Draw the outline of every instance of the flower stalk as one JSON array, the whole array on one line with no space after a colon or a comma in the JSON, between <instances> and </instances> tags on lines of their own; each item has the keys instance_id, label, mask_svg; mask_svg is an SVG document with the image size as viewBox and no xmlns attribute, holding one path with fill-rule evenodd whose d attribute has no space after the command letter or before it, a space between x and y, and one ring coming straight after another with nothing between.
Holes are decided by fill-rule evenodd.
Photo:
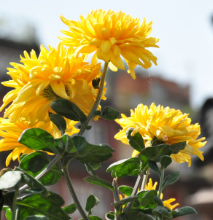
<instances>
[{"instance_id":1,"label":"flower stalk","mask_svg":"<svg viewBox=\"0 0 213 220\"><path fill-rule=\"evenodd\" d=\"M73 187L72 184L68 171L68 167L64 167L63 169L62 167L63 172L68 188L73 199L75 203L77 208L81 215L84 220L89 220L89 218L87 216L80 203Z\"/></svg>"},{"instance_id":2,"label":"flower stalk","mask_svg":"<svg viewBox=\"0 0 213 220\"><path fill-rule=\"evenodd\" d=\"M100 103L101 98L103 93L104 85L105 80L108 66L108 62L105 62L102 75L99 89L96 99L96 100L88 116L86 121L82 127L81 125L81 128L78 134L79 135L83 135L84 132L86 128L90 122L94 115L94 112L97 110L98 106Z\"/></svg>"}]
</instances>

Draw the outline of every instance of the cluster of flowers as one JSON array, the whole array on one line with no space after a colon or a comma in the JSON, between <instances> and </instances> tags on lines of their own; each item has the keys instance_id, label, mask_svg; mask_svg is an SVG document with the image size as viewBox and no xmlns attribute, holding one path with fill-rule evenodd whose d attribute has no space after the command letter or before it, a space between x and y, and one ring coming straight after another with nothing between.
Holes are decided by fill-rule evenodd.
<instances>
[{"instance_id":1,"label":"cluster of flowers","mask_svg":"<svg viewBox=\"0 0 213 220\"><path fill-rule=\"evenodd\" d=\"M81 20L77 22L61 17L62 21L71 29L68 31L61 31L69 37L61 37L62 42L60 42L57 48L49 46L49 50L42 46L38 57L33 49L29 55L25 50L23 58L21 55L21 64L11 63L14 68L8 68L8 73L13 79L2 83L5 86L14 88L4 96L1 112L7 105L4 115L4 119L1 119L0 128L0 134L3 138L0 142L0 151L13 150L7 158L6 165L8 166L11 160L19 159L20 155L33 152L22 144L18 143L18 139L21 133L26 129L32 127L38 127L44 129L57 138L60 134L57 128L49 119L48 112L52 112L50 106L53 101L61 97L69 100L74 103L87 115L90 111L96 99L97 91L92 84L93 80L100 77L101 64L97 62L98 58L104 60L114 72L118 69L125 69L121 56L124 58L128 65L132 77L135 78L134 68L137 64L149 69L151 65L151 61L156 64L157 59L146 47L158 47L156 43L158 39L147 36L152 32L151 23L146 23L145 18L141 25L139 19L135 19L121 12L97 10L93 11L84 18L81 15ZM79 132L74 126L77 122L67 120L67 128L66 133L70 135ZM86 62L88 54L94 52L92 63ZM106 99L103 94L101 99Z\"/></svg>"},{"instance_id":2,"label":"cluster of flowers","mask_svg":"<svg viewBox=\"0 0 213 220\"><path fill-rule=\"evenodd\" d=\"M134 69L138 64L144 68L150 68L153 62L156 65L157 58L146 48L153 47L157 47L158 38L149 37L152 30L152 22L146 23L145 18L142 23L137 19L131 17L122 12L97 10L92 12L85 17L80 16L80 21L72 21L61 17L62 21L69 27L69 31L61 31L68 37L58 37L62 40L56 48L49 46L49 50L42 46L38 57L33 49L29 55L25 50L23 58L21 55L21 64L11 63L13 67L8 69L8 73L12 79L2 83L4 86L11 87L11 91L7 93L3 100L1 111L7 107L4 113L4 118L0 118L0 135L3 139L0 140L0 151L4 151L13 150L6 159L6 166L8 166L11 160L19 159L20 155L30 153L33 151L18 142L18 138L25 129L35 127L43 129L50 133L55 137L59 137L60 133L56 126L49 119L49 112L53 112L50 106L52 102L59 98L64 98L76 104L87 116L94 105L98 91L93 85L92 81L101 77L101 64L97 63L98 59L103 60L109 67L112 71L125 70L124 60L128 66L128 71L135 80L135 74ZM135 110L131 110L130 118L123 115L121 119L115 121L123 127L114 137L124 143L129 144L126 135L127 128L135 128L132 134L139 132L143 138L146 147L150 147L153 140L155 140L159 143L173 144L186 141L186 147L177 154L171 154L172 159L179 163L188 162L190 167L191 161L191 155L196 155L203 161L202 152L198 150L205 145L204 138L197 139L200 133L200 128L199 124L191 124L191 120L187 114L183 114L180 110L171 109L168 107L156 106L152 104L149 109L146 105L139 104ZM67 123L66 133L70 135L77 133L79 131L74 126L77 122L66 119ZM89 54L93 54L91 63L86 61ZM155 189L156 185L152 186L151 181L147 189ZM171 208L176 207L170 205L171 201L164 204ZM134 151L132 156L136 156L138 152ZM104 92L101 99L106 99Z\"/></svg>"}]
</instances>

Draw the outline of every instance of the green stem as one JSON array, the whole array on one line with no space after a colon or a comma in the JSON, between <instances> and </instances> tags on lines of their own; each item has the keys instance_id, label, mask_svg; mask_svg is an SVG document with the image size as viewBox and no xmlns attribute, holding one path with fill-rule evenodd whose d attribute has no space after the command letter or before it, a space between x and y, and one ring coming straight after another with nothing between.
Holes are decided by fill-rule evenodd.
<instances>
[{"instance_id":1,"label":"green stem","mask_svg":"<svg viewBox=\"0 0 213 220\"><path fill-rule=\"evenodd\" d=\"M13 201L12 206L12 211L11 209L12 213L12 220L16 220L17 219L16 212L16 201L18 194L19 190L18 192L18 186L15 190Z\"/></svg>"},{"instance_id":2,"label":"green stem","mask_svg":"<svg viewBox=\"0 0 213 220\"><path fill-rule=\"evenodd\" d=\"M99 104L100 104L101 99L104 87L105 78L106 76L108 66L108 62L105 62L103 71L100 84L99 90L97 95L96 100L87 118L86 122L82 125L80 130L78 134L78 135L82 135L84 133L85 129L90 122L93 117L94 113L97 109Z\"/></svg>"},{"instance_id":3,"label":"green stem","mask_svg":"<svg viewBox=\"0 0 213 220\"><path fill-rule=\"evenodd\" d=\"M35 179L39 180L40 179L50 171L53 167L54 166L59 162L62 156L57 155L48 165L44 170L35 177ZM23 190L29 187L28 186L27 184L23 186L19 189L22 190Z\"/></svg>"},{"instance_id":4,"label":"green stem","mask_svg":"<svg viewBox=\"0 0 213 220\"><path fill-rule=\"evenodd\" d=\"M148 168L147 172L148 173L144 175L143 181L141 185L141 190L144 190L147 184L149 173L150 168Z\"/></svg>"},{"instance_id":5,"label":"green stem","mask_svg":"<svg viewBox=\"0 0 213 220\"><path fill-rule=\"evenodd\" d=\"M69 176L68 169L68 167L61 168L63 169L64 176L68 187L71 195L75 203L77 208L81 215L84 220L89 220L89 219L86 214L81 205L79 201L72 185L71 180Z\"/></svg>"},{"instance_id":6,"label":"green stem","mask_svg":"<svg viewBox=\"0 0 213 220\"><path fill-rule=\"evenodd\" d=\"M162 191L163 190L162 187L163 182L164 178L164 170L161 170L160 182L159 187L158 197L160 198Z\"/></svg>"},{"instance_id":7,"label":"green stem","mask_svg":"<svg viewBox=\"0 0 213 220\"><path fill-rule=\"evenodd\" d=\"M120 200L119 196L119 192L118 187L117 178L114 178L113 181L112 185L113 185L115 190L114 190L113 194L114 192L114 202L119 202ZM119 210L115 209L115 214L116 212L115 219L116 220L121 220L121 218L120 214L121 210L120 211L121 207Z\"/></svg>"},{"instance_id":8,"label":"green stem","mask_svg":"<svg viewBox=\"0 0 213 220\"><path fill-rule=\"evenodd\" d=\"M137 179L131 195L132 196L136 195L138 191L138 189L139 189L142 182L143 175L144 174L140 173ZM123 219L125 219L129 211L130 210L133 203L134 202L129 202L131 203L128 203L126 208L125 211Z\"/></svg>"}]
</instances>

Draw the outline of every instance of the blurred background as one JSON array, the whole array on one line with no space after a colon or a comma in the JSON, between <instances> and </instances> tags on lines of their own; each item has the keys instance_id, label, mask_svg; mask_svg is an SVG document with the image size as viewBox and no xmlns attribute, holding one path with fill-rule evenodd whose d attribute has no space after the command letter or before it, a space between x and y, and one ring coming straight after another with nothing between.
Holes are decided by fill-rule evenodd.
<instances>
[{"instance_id":1,"label":"blurred background","mask_svg":"<svg viewBox=\"0 0 213 220\"><path fill-rule=\"evenodd\" d=\"M49 45L56 47L59 42L58 36L64 35L59 31L68 29L60 20L61 13L65 18L72 20L79 20L80 15L85 15L94 9L109 9L117 11L121 10L126 13L141 20L145 17L148 22L153 20L153 30L152 37L160 38L159 44L160 49L150 49L158 58L158 66L154 66L147 70L136 68L137 77L135 81L124 71L119 71L115 73L109 71L107 78L107 101L101 102L103 106L110 105L129 116L129 109L133 109L140 103L149 105L153 102L163 105L181 109L183 112L190 113L194 123L200 122L203 136L207 137L208 144L203 148L205 161L200 161L195 157L190 168L185 164L173 163L168 172L177 171L182 171L181 179L174 185L164 191L164 199L175 198L181 207L185 205L193 206L198 211L198 215L190 215L177 219L182 220L213 220L213 214L213 94L213 0L207 0L169 0L153 0L109 1L81 0L77 1L65 0L58 1L54 0L20 1L8 0L0 2L0 81L4 81L9 79L6 68L10 66L9 62L18 62L24 50L30 52L33 48L39 55L39 48L42 43L45 47ZM113 158L102 166L96 174L112 182L110 175L105 173L107 166L116 160L127 158L131 156L131 149L113 138L120 128L115 123L100 119L94 123L91 131L85 134L91 143L109 143L116 151ZM93 213L103 218L105 213L113 208L109 205L113 202L112 195L102 188L84 183L82 178L88 176L83 165L77 162L72 162L70 166L70 174L81 202L85 205L86 198L92 193L102 201ZM60 193L68 204L72 203L63 178L58 184L50 187L50 189ZM133 186L136 178L123 178L119 180L119 184ZM10 152L0 152L0 168L5 168L5 158ZM1 100L9 90L1 85L0 90ZM154 180L158 181L157 176L151 173ZM73 216L74 220L79 217L77 212ZM11 168L18 163L11 163Z\"/></svg>"}]
</instances>

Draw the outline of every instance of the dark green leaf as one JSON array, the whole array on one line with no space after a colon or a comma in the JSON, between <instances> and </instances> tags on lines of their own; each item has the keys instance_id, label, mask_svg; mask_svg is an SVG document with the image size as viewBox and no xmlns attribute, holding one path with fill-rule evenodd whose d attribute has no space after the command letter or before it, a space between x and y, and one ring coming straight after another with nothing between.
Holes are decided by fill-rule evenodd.
<instances>
[{"instance_id":1,"label":"dark green leaf","mask_svg":"<svg viewBox=\"0 0 213 220\"><path fill-rule=\"evenodd\" d=\"M12 210L12 205L14 197L15 191L13 190L14 191L10 191L6 193L4 193L4 205L9 206Z\"/></svg>"},{"instance_id":2,"label":"dark green leaf","mask_svg":"<svg viewBox=\"0 0 213 220\"><path fill-rule=\"evenodd\" d=\"M174 144L170 146L170 150L171 149L173 154L177 154L180 150L183 150L186 146L186 142L180 142L175 144Z\"/></svg>"},{"instance_id":3,"label":"dark green leaf","mask_svg":"<svg viewBox=\"0 0 213 220\"><path fill-rule=\"evenodd\" d=\"M123 194L127 196L130 196L132 194L133 188L128 186L122 185L120 186L119 187L119 191Z\"/></svg>"},{"instance_id":4,"label":"dark green leaf","mask_svg":"<svg viewBox=\"0 0 213 220\"><path fill-rule=\"evenodd\" d=\"M64 134L66 129L66 121L61 115L57 114L55 114L49 113L50 120L56 125L59 131L61 131L62 134Z\"/></svg>"},{"instance_id":5,"label":"dark green leaf","mask_svg":"<svg viewBox=\"0 0 213 220\"><path fill-rule=\"evenodd\" d=\"M93 195L91 194L87 199L85 210L88 212L88 215L91 215L93 211L93 208L99 204L99 202L98 198L97 198Z\"/></svg>"},{"instance_id":6,"label":"dark green leaf","mask_svg":"<svg viewBox=\"0 0 213 220\"><path fill-rule=\"evenodd\" d=\"M141 153L142 154L146 156L151 160L155 160L159 157L165 155L169 155L173 152L170 150L170 146L166 144L159 144L161 145L151 146L153 147L148 147L142 150Z\"/></svg>"},{"instance_id":7,"label":"dark green leaf","mask_svg":"<svg viewBox=\"0 0 213 220\"><path fill-rule=\"evenodd\" d=\"M24 181L26 182L31 189L41 190L41 195L45 197L47 197L49 194L48 190L37 180L32 176L25 171L20 169L21 168L16 168L16 170L23 172L22 176Z\"/></svg>"},{"instance_id":8,"label":"dark green leaf","mask_svg":"<svg viewBox=\"0 0 213 220\"><path fill-rule=\"evenodd\" d=\"M158 206L160 206L164 207L162 200L157 196L154 196L154 198Z\"/></svg>"},{"instance_id":9,"label":"dark green leaf","mask_svg":"<svg viewBox=\"0 0 213 220\"><path fill-rule=\"evenodd\" d=\"M110 211L108 214L107 212L105 216L106 220L114 220L115 214L115 213Z\"/></svg>"},{"instance_id":10,"label":"dark green leaf","mask_svg":"<svg viewBox=\"0 0 213 220\"><path fill-rule=\"evenodd\" d=\"M143 139L140 133L138 131L133 137L131 134L133 130L133 128L129 128L126 133L126 135L130 145L136 150L139 152L140 152L145 148Z\"/></svg>"},{"instance_id":11,"label":"dark green leaf","mask_svg":"<svg viewBox=\"0 0 213 220\"><path fill-rule=\"evenodd\" d=\"M179 172L175 172L170 174L164 179L162 186L162 189L176 182L178 179L181 173Z\"/></svg>"},{"instance_id":12,"label":"dark green leaf","mask_svg":"<svg viewBox=\"0 0 213 220\"><path fill-rule=\"evenodd\" d=\"M174 218L181 216L187 215L190 214L197 214L196 210L193 208L189 206L186 206L178 209L174 209L176 210L172 211L173 217Z\"/></svg>"},{"instance_id":13,"label":"dark green leaf","mask_svg":"<svg viewBox=\"0 0 213 220\"><path fill-rule=\"evenodd\" d=\"M154 218L150 215L140 212L137 214L137 216L136 220L154 220Z\"/></svg>"},{"instance_id":14,"label":"dark green leaf","mask_svg":"<svg viewBox=\"0 0 213 220\"><path fill-rule=\"evenodd\" d=\"M114 149L109 146L110 145L104 144L94 145L87 142L87 141L84 137L80 136L74 136L73 138L73 142L76 147L78 154L75 158L75 159L80 161L83 162L96 163L100 163L107 160L111 157L112 157L112 152L114 152Z\"/></svg>"},{"instance_id":15,"label":"dark green leaf","mask_svg":"<svg viewBox=\"0 0 213 220\"><path fill-rule=\"evenodd\" d=\"M94 171L94 170L98 169L101 165L100 163L94 164L88 163L84 163L85 166L88 173L92 176L98 177L97 176Z\"/></svg>"},{"instance_id":16,"label":"dark green leaf","mask_svg":"<svg viewBox=\"0 0 213 220\"><path fill-rule=\"evenodd\" d=\"M0 214L4 204L4 199L3 194L1 189L0 192Z\"/></svg>"},{"instance_id":17,"label":"dark green leaf","mask_svg":"<svg viewBox=\"0 0 213 220\"><path fill-rule=\"evenodd\" d=\"M88 177L84 178L84 180L85 182L100 186L111 190L114 191L114 188L111 183L103 179L96 177L90 176L92 177Z\"/></svg>"},{"instance_id":18,"label":"dark green leaf","mask_svg":"<svg viewBox=\"0 0 213 220\"><path fill-rule=\"evenodd\" d=\"M51 103L51 107L54 111L60 115L72 120L77 121L81 121L83 123L87 118L85 114L83 113L79 107L70 101L65 99L60 98Z\"/></svg>"},{"instance_id":19,"label":"dark green leaf","mask_svg":"<svg viewBox=\"0 0 213 220\"><path fill-rule=\"evenodd\" d=\"M32 215L34 216L30 216L25 219L26 220L48 220L50 219L45 216L41 215Z\"/></svg>"},{"instance_id":20,"label":"dark green leaf","mask_svg":"<svg viewBox=\"0 0 213 220\"><path fill-rule=\"evenodd\" d=\"M53 136L46 131L39 128L31 128L26 130L21 134L21 135L19 139L19 143L21 143L28 147L29 148L35 150L39 150L51 152L56 152L54 145L54 140Z\"/></svg>"},{"instance_id":21,"label":"dark green leaf","mask_svg":"<svg viewBox=\"0 0 213 220\"><path fill-rule=\"evenodd\" d=\"M49 220L68 220L70 219L68 215L61 209L61 207L64 203L63 199L58 195L54 193L50 193L49 197L44 198L41 196L37 194L28 197L16 203L19 209L18 215L17 218L19 220L23 220L29 216L34 215L43 215L49 218Z\"/></svg>"},{"instance_id":22,"label":"dark green leaf","mask_svg":"<svg viewBox=\"0 0 213 220\"><path fill-rule=\"evenodd\" d=\"M107 172L108 172L112 171L111 176L115 178L118 177L131 176L135 176L139 174L140 172L140 162L139 158L130 158L128 159L124 159L116 162L112 164L107 168Z\"/></svg>"},{"instance_id":23,"label":"dark green leaf","mask_svg":"<svg viewBox=\"0 0 213 220\"><path fill-rule=\"evenodd\" d=\"M2 190L9 189L13 187L18 187L16 186L20 185L21 181L22 181L22 177L23 173L20 171L9 171L5 173L4 173L2 177L1 175L0 182L0 190Z\"/></svg>"},{"instance_id":24,"label":"dark green leaf","mask_svg":"<svg viewBox=\"0 0 213 220\"><path fill-rule=\"evenodd\" d=\"M119 209L119 207L123 206L123 205L133 201L138 200L139 197L137 196L131 196L124 198L121 200L115 203L113 203L111 204L117 208L115 209Z\"/></svg>"},{"instance_id":25,"label":"dark green leaf","mask_svg":"<svg viewBox=\"0 0 213 220\"><path fill-rule=\"evenodd\" d=\"M152 213L157 216L161 218L159 219L164 219L164 218L168 219L172 219L173 217L171 213L165 208L161 206L157 206L157 207L153 209Z\"/></svg>"},{"instance_id":26,"label":"dark green leaf","mask_svg":"<svg viewBox=\"0 0 213 220\"><path fill-rule=\"evenodd\" d=\"M157 196L157 191L155 190L149 190L151 191L147 191L143 197L141 199L141 205L144 206L149 206L147 205L155 204L155 196Z\"/></svg>"},{"instance_id":27,"label":"dark green leaf","mask_svg":"<svg viewBox=\"0 0 213 220\"><path fill-rule=\"evenodd\" d=\"M64 212L68 213L66 214L71 214L75 212L77 208L75 203L71 204L62 208Z\"/></svg>"},{"instance_id":28,"label":"dark green leaf","mask_svg":"<svg viewBox=\"0 0 213 220\"><path fill-rule=\"evenodd\" d=\"M153 161L148 161L148 164L150 168L154 171L160 176L161 176L161 172L159 168L155 162Z\"/></svg>"},{"instance_id":29,"label":"dark green leaf","mask_svg":"<svg viewBox=\"0 0 213 220\"><path fill-rule=\"evenodd\" d=\"M166 169L172 162L172 158L171 157L166 155L167 156L163 156L160 158L161 170L162 170Z\"/></svg>"},{"instance_id":30,"label":"dark green leaf","mask_svg":"<svg viewBox=\"0 0 213 220\"><path fill-rule=\"evenodd\" d=\"M21 160L20 165L19 165L21 169L25 170L27 173L34 177L38 175L42 170L46 168L50 161L50 159L46 153L38 151L39 152L36 152L29 154ZM52 185L56 183L61 179L62 175L61 171L58 165L55 165L46 175L39 180L42 184L47 185Z\"/></svg>"},{"instance_id":31,"label":"dark green leaf","mask_svg":"<svg viewBox=\"0 0 213 220\"><path fill-rule=\"evenodd\" d=\"M100 116L101 118L109 120L114 120L118 118L120 114L120 112L115 109L111 107L107 106L108 107L105 107Z\"/></svg>"},{"instance_id":32,"label":"dark green leaf","mask_svg":"<svg viewBox=\"0 0 213 220\"><path fill-rule=\"evenodd\" d=\"M148 164L149 158L146 156L140 153L138 156L138 157L142 163L142 169L143 171L148 168Z\"/></svg>"}]
</instances>

